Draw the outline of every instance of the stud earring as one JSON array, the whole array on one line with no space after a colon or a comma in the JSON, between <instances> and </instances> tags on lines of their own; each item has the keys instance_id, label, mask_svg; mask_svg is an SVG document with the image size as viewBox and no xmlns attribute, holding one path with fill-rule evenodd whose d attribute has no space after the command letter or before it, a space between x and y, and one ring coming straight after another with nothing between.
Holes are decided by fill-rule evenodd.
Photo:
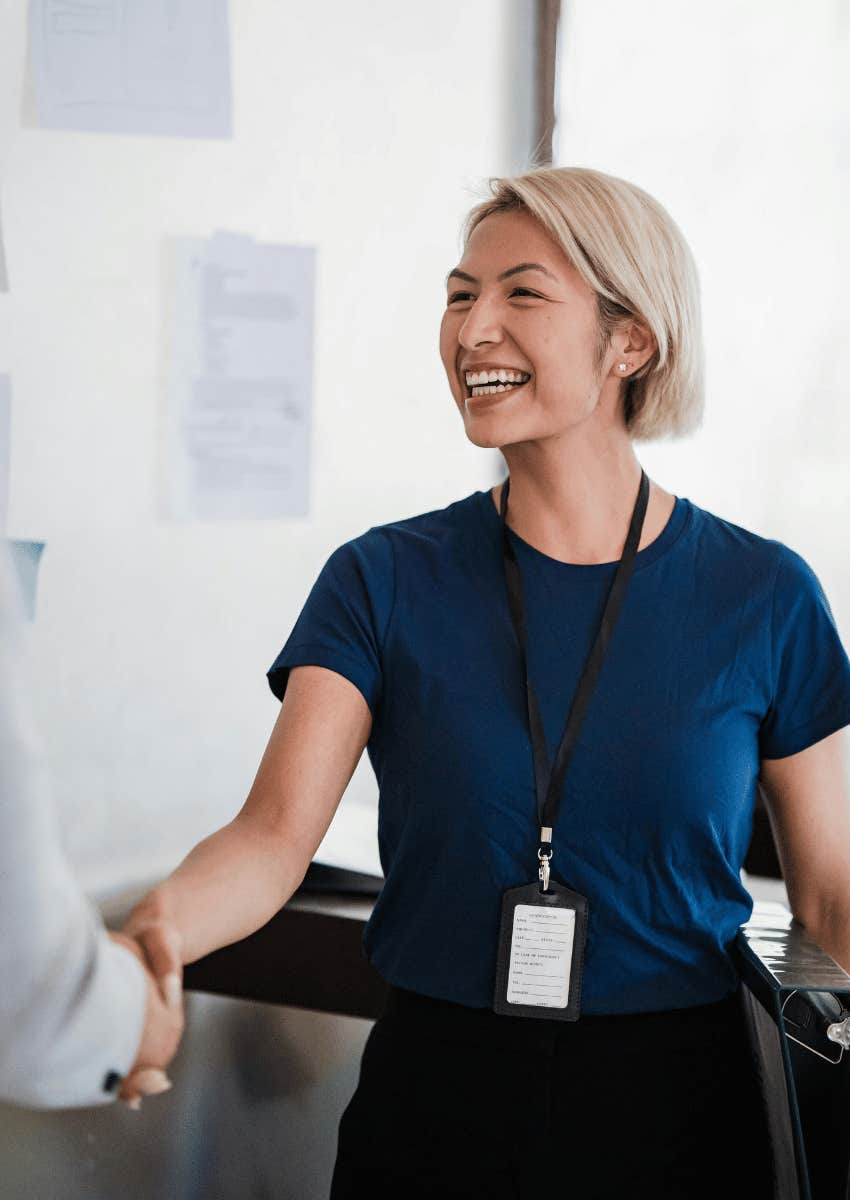
<instances>
[{"instance_id":1,"label":"stud earring","mask_svg":"<svg viewBox=\"0 0 850 1200\"><path fill-rule=\"evenodd\" d=\"M627 364L624 363L620 363L618 369L621 371L626 371L627 369ZM629 369L631 365L632 364L628 364Z\"/></svg>"}]
</instances>

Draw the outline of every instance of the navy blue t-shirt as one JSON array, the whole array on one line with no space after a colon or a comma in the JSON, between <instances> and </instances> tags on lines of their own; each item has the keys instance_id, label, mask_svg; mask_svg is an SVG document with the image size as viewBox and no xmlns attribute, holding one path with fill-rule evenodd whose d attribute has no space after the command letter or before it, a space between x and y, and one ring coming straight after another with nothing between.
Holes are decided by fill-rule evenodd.
<instances>
[{"instance_id":1,"label":"navy blue t-shirt","mask_svg":"<svg viewBox=\"0 0 850 1200\"><path fill-rule=\"evenodd\" d=\"M782 542L754 534L679 497L663 532L639 554L568 772L553 833L552 878L589 898L582 1012L604 1014L679 1008L715 1001L734 991L738 979L728 948L753 907L739 874L750 842L760 757L780 758L800 751L850 722L850 664L818 577L801 556ZM363 935L364 952L389 983L470 1006L491 1007L502 892L536 880L538 833L534 772L519 648L510 616L502 562L500 517L489 491L478 491L441 509L375 527L336 548L326 562L284 647L267 674L271 689L282 700L291 666L318 664L349 678L368 702L373 718L367 750L379 787L379 851L385 882ZM544 555L509 529L521 570L527 617L529 674L540 704L551 763L616 570L616 563L568 564Z\"/></svg>"}]
</instances>

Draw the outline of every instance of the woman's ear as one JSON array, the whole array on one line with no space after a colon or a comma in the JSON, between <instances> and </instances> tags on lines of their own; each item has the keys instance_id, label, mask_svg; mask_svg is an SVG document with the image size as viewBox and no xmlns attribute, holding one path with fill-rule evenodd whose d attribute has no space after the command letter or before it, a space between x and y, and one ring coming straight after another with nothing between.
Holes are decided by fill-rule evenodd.
<instances>
[{"instance_id":1,"label":"woman's ear","mask_svg":"<svg viewBox=\"0 0 850 1200\"><path fill-rule=\"evenodd\" d=\"M623 357L627 356L632 365L629 375L631 376L653 357L657 350L657 343L654 335L647 324L638 318L632 318L615 337L615 340L623 339L622 348L619 352Z\"/></svg>"}]
</instances>

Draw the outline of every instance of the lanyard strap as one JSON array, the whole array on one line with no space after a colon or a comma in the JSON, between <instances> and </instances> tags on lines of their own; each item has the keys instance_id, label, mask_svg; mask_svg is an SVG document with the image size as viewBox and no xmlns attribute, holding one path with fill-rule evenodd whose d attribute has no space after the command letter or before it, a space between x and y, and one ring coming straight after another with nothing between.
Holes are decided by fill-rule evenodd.
<instances>
[{"instance_id":1,"label":"lanyard strap","mask_svg":"<svg viewBox=\"0 0 850 1200\"><path fill-rule=\"evenodd\" d=\"M550 769L543 724L537 699L528 677L526 627L520 570L513 547L508 537L507 512L510 476L503 483L500 511L502 528L503 560L511 615L520 648L533 753L538 817L541 829L538 858L545 859L541 872L545 891L548 884L548 861L552 855L551 847L552 831L557 815L564 780L603 660L618 617L639 544L650 490L648 478L642 467L640 486L623 552L609 592L596 638L584 667L555 757L554 766Z\"/></svg>"}]
</instances>

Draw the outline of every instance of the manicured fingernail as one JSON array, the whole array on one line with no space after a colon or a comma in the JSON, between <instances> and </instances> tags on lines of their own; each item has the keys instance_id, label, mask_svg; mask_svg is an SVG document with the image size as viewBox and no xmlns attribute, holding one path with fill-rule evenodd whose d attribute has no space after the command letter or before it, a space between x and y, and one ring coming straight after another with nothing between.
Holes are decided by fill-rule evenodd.
<instances>
[{"instance_id":1,"label":"manicured fingernail","mask_svg":"<svg viewBox=\"0 0 850 1200\"><path fill-rule=\"evenodd\" d=\"M133 1081L136 1087L145 1095L155 1095L168 1090L172 1087L172 1083L162 1069L150 1068L135 1072Z\"/></svg>"},{"instance_id":2,"label":"manicured fingernail","mask_svg":"<svg viewBox=\"0 0 850 1200\"><path fill-rule=\"evenodd\" d=\"M180 976L172 972L163 979L166 1003L172 1009L179 1010L181 1004L182 990Z\"/></svg>"},{"instance_id":3,"label":"manicured fingernail","mask_svg":"<svg viewBox=\"0 0 850 1200\"><path fill-rule=\"evenodd\" d=\"M172 1088L172 1084L170 1080L165 1080L163 1082L150 1086L144 1088L144 1095L155 1095L163 1093Z\"/></svg>"}]
</instances>

